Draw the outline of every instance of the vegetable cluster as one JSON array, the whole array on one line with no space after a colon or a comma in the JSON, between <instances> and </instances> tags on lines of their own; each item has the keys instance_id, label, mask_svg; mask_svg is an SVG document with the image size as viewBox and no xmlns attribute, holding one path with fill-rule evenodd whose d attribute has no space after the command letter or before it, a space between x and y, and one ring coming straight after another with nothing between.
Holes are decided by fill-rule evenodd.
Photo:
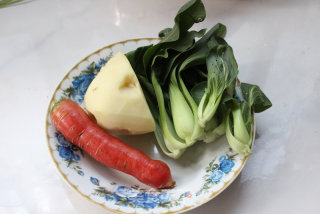
<instances>
[{"instance_id":1,"label":"vegetable cluster","mask_svg":"<svg viewBox=\"0 0 320 214\"><path fill-rule=\"evenodd\" d=\"M251 154L251 147L253 135L252 128L252 116L253 112L259 113L271 107L271 103L258 86L239 82L237 78L238 72L238 66L231 47L225 40L226 28L223 24L218 23L209 30L203 29L199 31L190 30L193 25L204 20L206 15L205 9L201 0L191 0L180 8L174 20L175 24L172 28L166 28L159 33L161 40L155 45L140 47L126 55L141 84L150 109L156 122L156 129L155 134L159 145L164 153L173 158L179 158L188 147L198 141L211 142L225 133L231 148L237 152L247 155Z\"/></svg>"}]
</instances>

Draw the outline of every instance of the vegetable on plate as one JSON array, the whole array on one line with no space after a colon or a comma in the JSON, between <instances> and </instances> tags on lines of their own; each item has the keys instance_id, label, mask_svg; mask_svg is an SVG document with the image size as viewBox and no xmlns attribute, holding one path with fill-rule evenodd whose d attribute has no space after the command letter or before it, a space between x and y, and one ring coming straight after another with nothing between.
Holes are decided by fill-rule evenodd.
<instances>
[{"instance_id":1,"label":"vegetable on plate","mask_svg":"<svg viewBox=\"0 0 320 214\"><path fill-rule=\"evenodd\" d=\"M253 136L253 132L251 124L252 120L252 112L258 113L263 111L270 107L271 104L266 96L257 85L253 85L246 83L237 83L235 94L234 98L229 97L225 97L225 102L229 108L225 111L227 111L226 124L226 136L230 146L234 150L244 154L251 154L252 152L250 148L252 144Z\"/></svg>"},{"instance_id":2,"label":"vegetable on plate","mask_svg":"<svg viewBox=\"0 0 320 214\"><path fill-rule=\"evenodd\" d=\"M176 159L180 157L188 147L199 141L210 143L225 133L230 146L235 151L247 155L251 155L253 112L259 113L271 107L271 102L258 87L245 83L237 84L239 71L233 50L225 40L226 28L223 24L218 23L208 30L204 29L198 31L190 30L195 23L202 22L206 16L205 8L201 0L191 0L180 8L174 20L174 26L160 31L159 35L161 39L157 44L138 48L126 54L126 55L138 78L156 124L155 134L159 145L164 153L168 156ZM244 99L238 99L242 93Z\"/></svg>"},{"instance_id":3,"label":"vegetable on plate","mask_svg":"<svg viewBox=\"0 0 320 214\"><path fill-rule=\"evenodd\" d=\"M142 134L155 131L155 124L147 103L137 78L126 56L121 52L119 52L110 59L93 80L87 89L84 100L87 111L94 116L99 126L114 133L129 134Z\"/></svg>"},{"instance_id":4,"label":"vegetable on plate","mask_svg":"<svg viewBox=\"0 0 320 214\"><path fill-rule=\"evenodd\" d=\"M76 103L70 100L63 100L54 105L50 115L54 125L66 138L69 141L82 149L99 162L105 165L133 176L143 183L155 188L172 188L175 184L172 178L169 167L163 162L159 160L153 160L144 153L131 147L120 140L108 134L94 122L91 119L87 113Z\"/></svg>"}]
</instances>

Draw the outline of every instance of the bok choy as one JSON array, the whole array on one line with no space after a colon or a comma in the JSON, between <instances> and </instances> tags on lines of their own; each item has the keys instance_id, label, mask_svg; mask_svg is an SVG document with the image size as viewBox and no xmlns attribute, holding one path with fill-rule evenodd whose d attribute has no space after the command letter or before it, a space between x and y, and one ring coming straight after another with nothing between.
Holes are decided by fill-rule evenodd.
<instances>
[{"instance_id":1,"label":"bok choy","mask_svg":"<svg viewBox=\"0 0 320 214\"><path fill-rule=\"evenodd\" d=\"M226 98L226 102L229 106L226 120L226 136L230 146L235 151L248 155L252 153L251 148L253 137L252 116L253 112L258 113L263 111L271 107L272 105L270 101L258 86L245 83L237 83L235 97L233 98Z\"/></svg>"},{"instance_id":2,"label":"bok choy","mask_svg":"<svg viewBox=\"0 0 320 214\"><path fill-rule=\"evenodd\" d=\"M236 85L238 72L238 66L231 46L225 41L226 27L219 23L206 32L206 28L196 32L189 29L196 23L201 22L206 18L205 8L201 0L191 0L180 8L174 20L175 24L172 28L167 28L159 32L160 40L157 44L139 48L126 54L140 82L148 104L156 123L156 129L155 133L159 146L165 154L173 158L179 158L187 148L199 141L212 142L217 138L225 134L230 145L233 150L247 155L251 153L252 133L252 111L258 113L271 107L271 103L258 86L251 85L245 83Z\"/></svg>"}]
</instances>

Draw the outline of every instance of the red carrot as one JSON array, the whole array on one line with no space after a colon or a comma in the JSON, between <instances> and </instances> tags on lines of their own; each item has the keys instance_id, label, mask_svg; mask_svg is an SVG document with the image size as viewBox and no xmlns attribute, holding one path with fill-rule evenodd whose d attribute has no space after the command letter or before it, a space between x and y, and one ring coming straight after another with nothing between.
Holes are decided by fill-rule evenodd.
<instances>
[{"instance_id":1,"label":"red carrot","mask_svg":"<svg viewBox=\"0 0 320 214\"><path fill-rule=\"evenodd\" d=\"M131 175L133 176L143 183L155 188L169 188L173 187L175 183L172 178L169 167L163 162L159 160L153 160L144 153L136 149L131 147L120 140L108 134L94 122L91 119L81 107L71 100L63 100L54 106L51 112L51 119L56 128L71 142L81 148L92 156L96 160L105 165Z\"/></svg>"}]
</instances>

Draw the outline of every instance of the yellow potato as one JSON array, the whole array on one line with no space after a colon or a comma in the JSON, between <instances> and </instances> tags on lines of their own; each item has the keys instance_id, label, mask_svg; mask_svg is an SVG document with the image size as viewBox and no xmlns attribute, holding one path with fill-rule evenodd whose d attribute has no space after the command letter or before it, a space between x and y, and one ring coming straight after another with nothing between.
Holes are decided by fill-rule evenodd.
<instances>
[{"instance_id":1,"label":"yellow potato","mask_svg":"<svg viewBox=\"0 0 320 214\"><path fill-rule=\"evenodd\" d=\"M142 134L154 131L155 129L155 124L142 90L137 78L126 56L121 52L119 52L110 59L97 75L89 86L85 96L85 104L87 111L93 115L97 121L98 125L105 129L116 133L125 134Z\"/></svg>"}]
</instances>

